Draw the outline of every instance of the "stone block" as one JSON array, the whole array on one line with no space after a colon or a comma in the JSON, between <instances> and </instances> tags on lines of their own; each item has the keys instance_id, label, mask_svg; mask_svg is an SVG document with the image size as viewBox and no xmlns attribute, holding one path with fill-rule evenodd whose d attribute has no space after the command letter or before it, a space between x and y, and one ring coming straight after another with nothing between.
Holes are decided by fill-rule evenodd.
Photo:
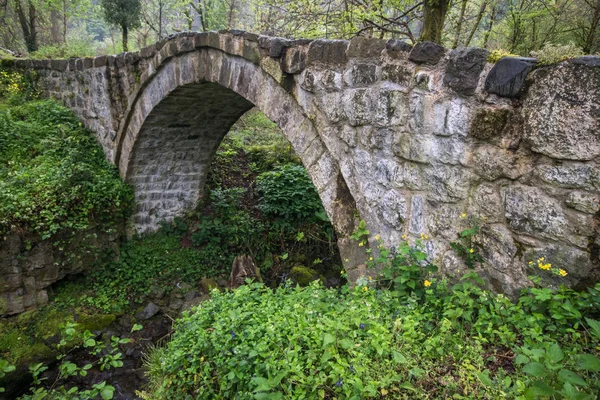
<instances>
[{"instance_id":1,"label":"stone block","mask_svg":"<svg viewBox=\"0 0 600 400\"><path fill-rule=\"evenodd\" d=\"M568 196L565 202L567 206L576 210L586 213L591 214L597 214L600 210L600 196L599 194L583 192L579 191L572 191Z\"/></svg>"},{"instance_id":2,"label":"stone block","mask_svg":"<svg viewBox=\"0 0 600 400\"><path fill-rule=\"evenodd\" d=\"M478 84L480 75L486 63L489 53L487 50L479 48L463 48L453 50L450 54L450 58L445 71L444 79L444 83L459 94L467 96L473 95Z\"/></svg>"},{"instance_id":3,"label":"stone block","mask_svg":"<svg viewBox=\"0 0 600 400\"><path fill-rule=\"evenodd\" d=\"M402 58L406 58L411 51L413 46L402 40L394 39L389 39L386 43L386 50L388 55L392 58L397 59Z\"/></svg>"},{"instance_id":4,"label":"stone block","mask_svg":"<svg viewBox=\"0 0 600 400\"><path fill-rule=\"evenodd\" d=\"M526 77L536 65L537 59L533 58L513 57L503 57L498 61L487 75L484 86L485 91L507 97L515 97L522 93L524 86Z\"/></svg>"},{"instance_id":5,"label":"stone block","mask_svg":"<svg viewBox=\"0 0 600 400\"><path fill-rule=\"evenodd\" d=\"M94 59L93 66L97 68L106 66L107 64L107 57L105 56L99 56L95 58Z\"/></svg>"},{"instance_id":6,"label":"stone block","mask_svg":"<svg viewBox=\"0 0 600 400\"><path fill-rule=\"evenodd\" d=\"M333 66L344 64L347 62L346 50L348 45L348 42L344 40L330 40L320 39L312 42L309 46L307 60L307 65L322 64Z\"/></svg>"},{"instance_id":7,"label":"stone block","mask_svg":"<svg viewBox=\"0 0 600 400\"><path fill-rule=\"evenodd\" d=\"M382 51L386 48L386 41L381 39L356 36L350 40L346 52L347 58L365 58L376 59L380 56Z\"/></svg>"},{"instance_id":8,"label":"stone block","mask_svg":"<svg viewBox=\"0 0 600 400\"><path fill-rule=\"evenodd\" d=\"M372 85L374 83L378 80L378 69L376 65L372 64L355 64L348 69L345 74L345 80L348 86L353 87L360 87Z\"/></svg>"},{"instance_id":9,"label":"stone block","mask_svg":"<svg viewBox=\"0 0 600 400\"><path fill-rule=\"evenodd\" d=\"M559 201L544 194L537 188L527 186L513 185L503 189L502 195L505 203L505 216L511 229L516 232L537 237L556 239L562 238L568 234L568 223Z\"/></svg>"},{"instance_id":10,"label":"stone block","mask_svg":"<svg viewBox=\"0 0 600 400\"><path fill-rule=\"evenodd\" d=\"M68 60L51 60L51 68L54 70L62 72L66 71L68 66Z\"/></svg>"},{"instance_id":11,"label":"stone block","mask_svg":"<svg viewBox=\"0 0 600 400\"><path fill-rule=\"evenodd\" d=\"M434 65L438 63L445 53L445 48L435 43L427 41L416 43L412 49L409 55L409 60L415 63L420 64L425 64Z\"/></svg>"},{"instance_id":12,"label":"stone block","mask_svg":"<svg viewBox=\"0 0 600 400\"><path fill-rule=\"evenodd\" d=\"M395 65L389 64L383 66L382 71L382 80L387 81L404 86L408 87L414 72L405 66L401 65Z\"/></svg>"},{"instance_id":13,"label":"stone block","mask_svg":"<svg viewBox=\"0 0 600 400\"><path fill-rule=\"evenodd\" d=\"M568 61L571 63L577 65L582 65L592 67L600 67L600 56L594 55L587 55L585 56L577 57L570 60Z\"/></svg>"},{"instance_id":14,"label":"stone block","mask_svg":"<svg viewBox=\"0 0 600 400\"><path fill-rule=\"evenodd\" d=\"M306 53L301 49L293 47L290 47L285 50L285 53L282 62L282 68L285 73L290 74L296 74L302 72L306 66Z\"/></svg>"}]
</instances>

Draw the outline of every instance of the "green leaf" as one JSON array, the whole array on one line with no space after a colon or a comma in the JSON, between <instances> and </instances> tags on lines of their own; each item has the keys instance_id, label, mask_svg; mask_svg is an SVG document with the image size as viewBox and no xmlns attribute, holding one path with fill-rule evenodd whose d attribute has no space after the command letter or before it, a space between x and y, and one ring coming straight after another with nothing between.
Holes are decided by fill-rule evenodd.
<instances>
[{"instance_id":1,"label":"green leaf","mask_svg":"<svg viewBox=\"0 0 600 400\"><path fill-rule=\"evenodd\" d=\"M481 372L477 374L477 375L479 379L484 385L488 386L492 386L493 383L489 375L490 371L489 370L485 370Z\"/></svg>"},{"instance_id":2,"label":"green leaf","mask_svg":"<svg viewBox=\"0 0 600 400\"><path fill-rule=\"evenodd\" d=\"M592 332L592 335L598 339L600 339L600 321L597 321L589 318L585 318L586 321Z\"/></svg>"},{"instance_id":3,"label":"green leaf","mask_svg":"<svg viewBox=\"0 0 600 400\"><path fill-rule=\"evenodd\" d=\"M577 365L581 368L587 371L596 372L600 372L600 359L591 354L579 354L578 357Z\"/></svg>"},{"instance_id":4,"label":"green leaf","mask_svg":"<svg viewBox=\"0 0 600 400\"><path fill-rule=\"evenodd\" d=\"M403 364L407 363L407 360L405 356L399 352L395 351L392 352L393 360L396 364Z\"/></svg>"},{"instance_id":5,"label":"green leaf","mask_svg":"<svg viewBox=\"0 0 600 400\"><path fill-rule=\"evenodd\" d=\"M335 337L332 335L328 333L325 333L324 335L322 348L325 348L330 344L334 342L335 342Z\"/></svg>"},{"instance_id":6,"label":"green leaf","mask_svg":"<svg viewBox=\"0 0 600 400\"><path fill-rule=\"evenodd\" d=\"M257 391L269 391L272 387L270 382L268 379L260 377L256 377L251 379L251 383L255 385L256 386L254 390Z\"/></svg>"},{"instance_id":7,"label":"green leaf","mask_svg":"<svg viewBox=\"0 0 600 400\"><path fill-rule=\"evenodd\" d=\"M84 344L84 347L92 347L96 345L96 341L94 339L90 338L91 339L86 340Z\"/></svg>"},{"instance_id":8,"label":"green leaf","mask_svg":"<svg viewBox=\"0 0 600 400\"><path fill-rule=\"evenodd\" d=\"M523 372L536 377L546 377L549 372L548 371L546 367L545 367L541 364L537 362L530 362L523 367Z\"/></svg>"},{"instance_id":9,"label":"green leaf","mask_svg":"<svg viewBox=\"0 0 600 400\"><path fill-rule=\"evenodd\" d=\"M557 363L561 361L564 357L564 354L560 347L555 342L548 347L547 352L547 356L549 360L553 363Z\"/></svg>"},{"instance_id":10,"label":"green leaf","mask_svg":"<svg viewBox=\"0 0 600 400\"><path fill-rule=\"evenodd\" d=\"M550 396L555 395L556 391L546 383L544 381L538 380L533 383L533 385L526 391L532 394L536 397L536 398L540 396Z\"/></svg>"},{"instance_id":11,"label":"green leaf","mask_svg":"<svg viewBox=\"0 0 600 400\"><path fill-rule=\"evenodd\" d=\"M579 386L586 387L588 386L587 382L579 376L570 370L564 369L558 373L558 379L562 382L568 383Z\"/></svg>"},{"instance_id":12,"label":"green leaf","mask_svg":"<svg viewBox=\"0 0 600 400\"><path fill-rule=\"evenodd\" d=\"M111 386L107 386L102 390L100 394L103 400L109 400L113 398L114 392L115 389Z\"/></svg>"}]
</instances>

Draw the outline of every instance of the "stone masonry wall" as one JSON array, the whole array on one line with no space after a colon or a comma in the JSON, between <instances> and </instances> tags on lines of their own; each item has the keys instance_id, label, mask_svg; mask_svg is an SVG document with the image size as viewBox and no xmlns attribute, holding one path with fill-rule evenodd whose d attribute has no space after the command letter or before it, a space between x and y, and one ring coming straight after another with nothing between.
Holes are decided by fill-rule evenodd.
<instances>
[{"instance_id":1,"label":"stone masonry wall","mask_svg":"<svg viewBox=\"0 0 600 400\"><path fill-rule=\"evenodd\" d=\"M492 66L484 49L445 49L427 41L414 47L400 41L357 38L350 41L314 40L283 40L237 31L179 34L135 53L89 59L15 62L17 67L38 69L47 94L66 102L98 136L108 159L118 165L122 176L135 186L138 205L135 218L137 231L153 230L160 219L170 219L197 204L209 164L223 135L243 112L254 105L280 126L304 163L341 238L338 244L351 279L364 272L364 251L348 238L360 215L374 235L379 234L387 245L397 245L405 234L412 240L426 233L429 258L450 275L467 267L448 245L463 228L460 216L464 213L482 220L483 226L476 240L485 259L481 274L496 291L510 293L528 284L529 261L541 257L570 273L564 281L574 286L587 284L600 279L598 221L600 193L600 58L587 56L547 67L536 67L534 59L504 59Z\"/></svg>"}]
</instances>

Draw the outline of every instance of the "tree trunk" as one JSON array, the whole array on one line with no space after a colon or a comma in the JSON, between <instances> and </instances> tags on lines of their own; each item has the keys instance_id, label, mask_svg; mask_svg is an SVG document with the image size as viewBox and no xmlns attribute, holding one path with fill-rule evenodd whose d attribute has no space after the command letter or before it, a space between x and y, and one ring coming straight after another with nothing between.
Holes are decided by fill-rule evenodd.
<instances>
[{"instance_id":1,"label":"tree trunk","mask_svg":"<svg viewBox=\"0 0 600 400\"><path fill-rule=\"evenodd\" d=\"M18 16L19 20L22 30L28 52L32 53L38 50L37 39L37 33L36 29L37 17L36 10L34 6L30 0L27 1L28 7L28 16L24 11L20 0L15 0L15 10Z\"/></svg>"},{"instance_id":2,"label":"tree trunk","mask_svg":"<svg viewBox=\"0 0 600 400\"><path fill-rule=\"evenodd\" d=\"M420 38L421 41L429 41L440 44L442 38L443 28L449 5L449 0L424 0L424 16L423 27Z\"/></svg>"},{"instance_id":3,"label":"tree trunk","mask_svg":"<svg viewBox=\"0 0 600 400\"><path fill-rule=\"evenodd\" d=\"M124 52L128 52L128 28L126 25L122 25L122 38L123 50Z\"/></svg>"}]
</instances>

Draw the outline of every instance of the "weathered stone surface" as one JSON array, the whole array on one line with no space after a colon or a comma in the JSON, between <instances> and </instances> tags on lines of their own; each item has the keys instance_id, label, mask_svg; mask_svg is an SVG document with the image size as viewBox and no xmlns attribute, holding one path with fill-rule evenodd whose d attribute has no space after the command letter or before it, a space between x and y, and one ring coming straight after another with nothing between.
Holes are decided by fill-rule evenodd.
<instances>
[{"instance_id":1,"label":"weathered stone surface","mask_svg":"<svg viewBox=\"0 0 600 400\"><path fill-rule=\"evenodd\" d=\"M450 54L450 59L445 72L444 79L444 83L458 93L467 96L473 95L478 84L480 76L487 59L489 53L487 50L479 48L462 48L453 50Z\"/></svg>"},{"instance_id":2,"label":"weathered stone surface","mask_svg":"<svg viewBox=\"0 0 600 400\"><path fill-rule=\"evenodd\" d=\"M572 191L568 196L565 202L568 206L579 211L591 214L595 214L600 212L600 194L589 193L577 191Z\"/></svg>"},{"instance_id":3,"label":"weathered stone surface","mask_svg":"<svg viewBox=\"0 0 600 400\"><path fill-rule=\"evenodd\" d=\"M600 67L600 56L588 55L584 56L578 57L569 60L569 62L577 65L582 65L594 67Z\"/></svg>"},{"instance_id":4,"label":"weathered stone surface","mask_svg":"<svg viewBox=\"0 0 600 400\"><path fill-rule=\"evenodd\" d=\"M600 98L600 71L595 58L584 58L538 69L529 75L528 88L522 103L492 96L473 96L486 51L469 49L453 51L444 63L445 48L424 42L413 48L397 40L307 41L260 37L240 31L176 34L138 53L94 59L92 69L88 60L70 60L66 71L52 70L52 61L34 60L29 64L39 72L42 91L66 103L96 135L108 159L117 165L123 178L133 185L137 204L132 223L138 233L153 230L161 219L169 220L197 207L214 151L233 122L254 105L280 126L305 165L340 238L338 244L351 281L366 272L364 251L349 237L359 219L366 219L370 232L379 233L387 246L397 246L403 234L430 234L426 250L433 261L460 268L448 247L461 229L458 216L464 213L486 217L484 224L494 224L482 239L489 248L482 272L492 288L510 293L527 283L522 280L523 261L513 254L552 244L571 254L587 249L596 255L600 246L595 219L600 188L600 175L597 164L600 153ZM39 249L26 263L0 258L4 290L12 290L4 299L16 311L42 300L43 285L61 276L63 270L44 264ZM503 64L517 63L504 83L490 78L500 94L516 95L531 63L526 60L500 61L491 75L497 74ZM188 301L178 296L160 301L180 308ZM23 63L13 63L15 68L25 68Z\"/></svg>"},{"instance_id":5,"label":"weathered stone surface","mask_svg":"<svg viewBox=\"0 0 600 400\"><path fill-rule=\"evenodd\" d=\"M386 41L380 39L372 38L367 38L358 36L351 39L348 45L346 53L348 58L367 58L376 59L380 56L382 51L386 48Z\"/></svg>"},{"instance_id":6,"label":"weathered stone surface","mask_svg":"<svg viewBox=\"0 0 600 400\"><path fill-rule=\"evenodd\" d=\"M434 65L438 63L445 53L445 48L437 44L432 42L424 41L416 44L412 49L409 55L409 60L418 64L427 64Z\"/></svg>"},{"instance_id":7,"label":"weathered stone surface","mask_svg":"<svg viewBox=\"0 0 600 400\"><path fill-rule=\"evenodd\" d=\"M510 228L517 232L525 234L547 238L560 238L568 233L568 225L566 216L563 211L560 202L541 193L538 188L526 186L518 186L514 185L503 190L503 196L505 200L505 215Z\"/></svg>"},{"instance_id":8,"label":"weathered stone surface","mask_svg":"<svg viewBox=\"0 0 600 400\"><path fill-rule=\"evenodd\" d=\"M389 56L393 58L398 58L402 56L402 55L406 56L412 49L414 47L404 41L396 39L391 39L386 42L386 49Z\"/></svg>"},{"instance_id":9,"label":"weathered stone surface","mask_svg":"<svg viewBox=\"0 0 600 400\"><path fill-rule=\"evenodd\" d=\"M533 151L541 153L553 158L576 160L590 160L600 155L600 95L600 68L571 64L566 64L561 67L538 70L533 74L535 83L528 92L523 107L523 113L526 117L524 125L524 138L531 147Z\"/></svg>"},{"instance_id":10,"label":"weathered stone surface","mask_svg":"<svg viewBox=\"0 0 600 400\"><path fill-rule=\"evenodd\" d=\"M136 318L139 320L147 320L153 317L160 312L160 307L158 307L155 303L151 302L146 305L143 310L142 310L136 314Z\"/></svg>"},{"instance_id":11,"label":"weathered stone surface","mask_svg":"<svg viewBox=\"0 0 600 400\"><path fill-rule=\"evenodd\" d=\"M348 41L338 40L316 40L310 43L307 63L310 65L319 63L332 65L343 64L347 62L346 50L348 45Z\"/></svg>"},{"instance_id":12,"label":"weathered stone surface","mask_svg":"<svg viewBox=\"0 0 600 400\"><path fill-rule=\"evenodd\" d=\"M535 66L537 60L533 58L511 57L504 57L496 63L486 78L484 88L487 92L497 94L506 97L514 97L519 95L522 91L527 76Z\"/></svg>"}]
</instances>

